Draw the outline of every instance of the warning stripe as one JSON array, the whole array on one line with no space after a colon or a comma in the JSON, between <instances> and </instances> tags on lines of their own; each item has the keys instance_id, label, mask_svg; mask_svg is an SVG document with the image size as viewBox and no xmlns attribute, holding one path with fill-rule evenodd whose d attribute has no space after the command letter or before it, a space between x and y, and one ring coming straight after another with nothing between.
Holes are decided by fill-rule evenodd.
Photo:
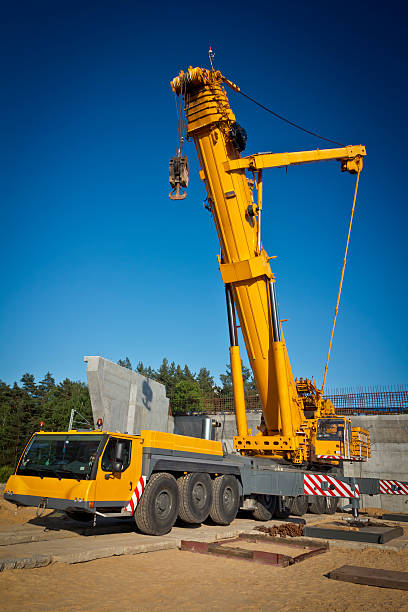
<instances>
[{"instance_id":1,"label":"warning stripe","mask_svg":"<svg viewBox=\"0 0 408 612\"><path fill-rule=\"evenodd\" d=\"M381 480L379 481L380 485L380 493L384 494L395 495L408 495L408 483L398 481L390 480Z\"/></svg>"},{"instance_id":2,"label":"warning stripe","mask_svg":"<svg viewBox=\"0 0 408 612\"><path fill-rule=\"evenodd\" d=\"M304 494L309 495L319 495L329 497L344 497L348 498L353 497L359 497L359 489L358 484L354 487L343 481L327 475L305 474L304 477Z\"/></svg>"},{"instance_id":3,"label":"warning stripe","mask_svg":"<svg viewBox=\"0 0 408 612\"><path fill-rule=\"evenodd\" d=\"M124 509L128 511L134 512L137 505L144 490L146 483L146 477L142 475L139 480L135 489L129 502Z\"/></svg>"},{"instance_id":4,"label":"warning stripe","mask_svg":"<svg viewBox=\"0 0 408 612\"><path fill-rule=\"evenodd\" d=\"M345 457L338 455L316 455L317 458L324 459L342 459Z\"/></svg>"},{"instance_id":5,"label":"warning stripe","mask_svg":"<svg viewBox=\"0 0 408 612\"><path fill-rule=\"evenodd\" d=\"M339 455L317 455L315 456L319 459L340 460L353 461L362 461L366 459L363 457L347 457Z\"/></svg>"}]
</instances>

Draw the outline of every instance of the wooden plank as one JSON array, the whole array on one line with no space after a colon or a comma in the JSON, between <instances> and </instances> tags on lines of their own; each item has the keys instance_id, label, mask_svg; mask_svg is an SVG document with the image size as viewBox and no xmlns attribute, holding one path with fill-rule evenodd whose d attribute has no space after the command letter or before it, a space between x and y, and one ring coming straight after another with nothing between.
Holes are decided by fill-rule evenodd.
<instances>
[{"instance_id":1,"label":"wooden plank","mask_svg":"<svg viewBox=\"0 0 408 612\"><path fill-rule=\"evenodd\" d=\"M197 552L195 553L207 554L208 552L208 545L206 542L192 541L183 540L182 539L180 548L182 551Z\"/></svg>"},{"instance_id":2,"label":"wooden plank","mask_svg":"<svg viewBox=\"0 0 408 612\"><path fill-rule=\"evenodd\" d=\"M330 572L327 576L331 579L378 587L408 590L408 572L404 572L378 569L356 566L345 565Z\"/></svg>"}]
</instances>

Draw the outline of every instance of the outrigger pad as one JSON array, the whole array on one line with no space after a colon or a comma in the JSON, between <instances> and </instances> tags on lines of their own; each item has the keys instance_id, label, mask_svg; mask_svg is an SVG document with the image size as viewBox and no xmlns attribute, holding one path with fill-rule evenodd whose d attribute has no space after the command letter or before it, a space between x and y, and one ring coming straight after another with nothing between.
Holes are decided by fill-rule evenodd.
<instances>
[{"instance_id":1,"label":"outrigger pad","mask_svg":"<svg viewBox=\"0 0 408 612\"><path fill-rule=\"evenodd\" d=\"M378 569L356 566L345 565L330 572L327 577L331 579L378 587L408 590L408 572L404 572Z\"/></svg>"}]
</instances>

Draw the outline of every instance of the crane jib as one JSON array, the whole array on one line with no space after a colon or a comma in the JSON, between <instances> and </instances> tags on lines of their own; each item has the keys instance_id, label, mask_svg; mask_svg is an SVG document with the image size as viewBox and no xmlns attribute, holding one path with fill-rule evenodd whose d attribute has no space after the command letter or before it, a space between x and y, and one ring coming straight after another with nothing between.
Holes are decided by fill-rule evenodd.
<instances>
[{"instance_id":1,"label":"crane jib","mask_svg":"<svg viewBox=\"0 0 408 612\"><path fill-rule=\"evenodd\" d=\"M332 403L324 398L312 379L294 379L279 318L274 275L270 266L271 259L261 243L261 226L263 169L333 160L340 162L342 171L359 174L366 151L363 145L285 153L265 153L240 156L246 144L246 133L237 122L229 103L224 85L238 92L239 88L218 71L190 67L172 80L171 87L184 103L183 127L186 118L186 135L181 134L179 141L194 140L200 166L200 177L204 182L221 250L219 268L225 285L233 385L238 434L234 439L234 444L241 454L262 455L284 459L296 464L315 463L340 463L331 457L358 455L359 461L369 457L369 436L358 447L356 428L350 428L344 418L342 426L334 423L336 415ZM251 435L246 426L245 402L235 316L237 317L263 409L263 417L258 435ZM170 160L171 199L184 199L188 180L185 176L186 163L180 149L179 156ZM332 420L342 438L317 439L319 419Z\"/></svg>"}]
</instances>

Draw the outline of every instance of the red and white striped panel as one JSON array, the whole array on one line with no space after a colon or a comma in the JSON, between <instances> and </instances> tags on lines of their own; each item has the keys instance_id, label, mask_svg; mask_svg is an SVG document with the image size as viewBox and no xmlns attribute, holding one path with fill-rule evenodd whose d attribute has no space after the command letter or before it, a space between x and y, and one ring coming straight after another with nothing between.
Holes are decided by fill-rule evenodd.
<instances>
[{"instance_id":1,"label":"red and white striped panel","mask_svg":"<svg viewBox=\"0 0 408 612\"><path fill-rule=\"evenodd\" d=\"M333 477L325 475L305 474L304 477L304 495L318 495L332 497L344 497L346 498L359 497L359 486L357 485L353 486Z\"/></svg>"},{"instance_id":2,"label":"red and white striped panel","mask_svg":"<svg viewBox=\"0 0 408 612\"><path fill-rule=\"evenodd\" d=\"M319 459L340 460L351 461L361 461L365 459L362 457L347 457L339 455L317 455L315 456Z\"/></svg>"},{"instance_id":3,"label":"red and white striped panel","mask_svg":"<svg viewBox=\"0 0 408 612\"><path fill-rule=\"evenodd\" d=\"M398 481L390 480L384 480L380 479L380 493L384 494L395 495L408 495L408 484Z\"/></svg>"},{"instance_id":4,"label":"red and white striped panel","mask_svg":"<svg viewBox=\"0 0 408 612\"><path fill-rule=\"evenodd\" d=\"M126 511L130 511L133 513L137 505L144 490L146 483L146 477L142 475L139 480L135 489L129 502L125 508Z\"/></svg>"},{"instance_id":5,"label":"red and white striped panel","mask_svg":"<svg viewBox=\"0 0 408 612\"><path fill-rule=\"evenodd\" d=\"M324 459L337 460L341 459L342 460L346 458L340 455L317 455L315 456L319 459Z\"/></svg>"}]
</instances>

